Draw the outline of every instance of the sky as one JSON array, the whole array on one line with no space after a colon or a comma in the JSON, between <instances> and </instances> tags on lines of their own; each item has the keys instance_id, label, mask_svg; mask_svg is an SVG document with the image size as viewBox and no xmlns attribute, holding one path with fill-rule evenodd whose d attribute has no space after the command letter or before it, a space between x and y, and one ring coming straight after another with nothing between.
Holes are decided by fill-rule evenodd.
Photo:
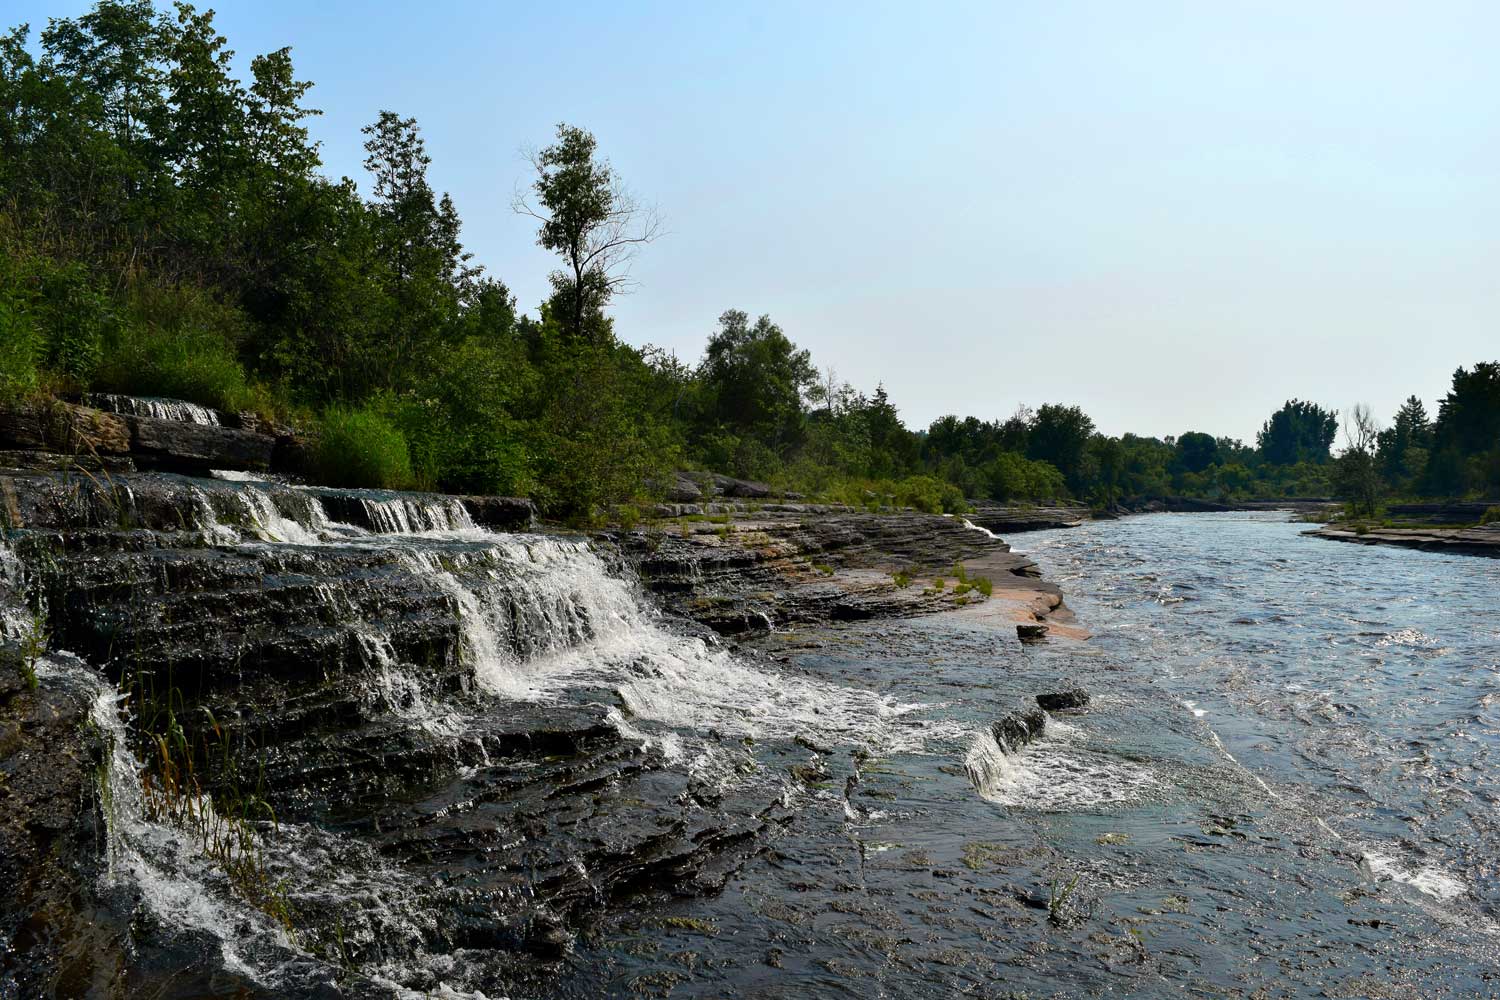
<instances>
[{"instance_id":1,"label":"sky","mask_svg":"<svg viewBox=\"0 0 1500 1000\"><path fill-rule=\"evenodd\" d=\"M534 313L554 260L535 244L535 223L511 211L512 194L529 180L523 150L546 145L559 121L587 127L628 187L665 217L667 233L638 257L636 290L613 306L618 335L696 361L725 309L768 314L822 367L869 393L881 382L912 428L947 413L1004 419L1020 404L1079 403L1105 432L1163 436L1193 429L1250 440L1265 418L1290 396L1345 410L1363 401L1385 421L1410 393L1435 408L1457 366L1500 357L1500 58L1500 4L1489 2L1057 0L999 3L537 3L226 0L213 6L245 76L251 55L291 45L300 77L311 80L326 173L363 178L360 128L385 108L419 119L433 162L429 178L457 201L468 249ZM7 24L79 14L87 3L8 0Z\"/></svg>"}]
</instances>

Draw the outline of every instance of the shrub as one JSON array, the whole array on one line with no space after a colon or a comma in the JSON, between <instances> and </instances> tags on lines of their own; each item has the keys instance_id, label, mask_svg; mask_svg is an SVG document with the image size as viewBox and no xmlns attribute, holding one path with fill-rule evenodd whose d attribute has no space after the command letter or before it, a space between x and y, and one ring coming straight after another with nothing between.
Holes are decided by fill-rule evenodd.
<instances>
[{"instance_id":1,"label":"shrub","mask_svg":"<svg viewBox=\"0 0 1500 1000\"><path fill-rule=\"evenodd\" d=\"M987 597L992 596L993 590L993 584L991 580L985 577L975 577L972 582L974 588Z\"/></svg>"},{"instance_id":2,"label":"shrub","mask_svg":"<svg viewBox=\"0 0 1500 1000\"><path fill-rule=\"evenodd\" d=\"M0 292L0 402L31 394L37 390L39 383L38 363L44 346L40 335L18 296Z\"/></svg>"},{"instance_id":3,"label":"shrub","mask_svg":"<svg viewBox=\"0 0 1500 1000\"><path fill-rule=\"evenodd\" d=\"M257 409L265 412L273 408L263 391L252 388L238 359L237 343L246 336L248 321L240 311L194 288L164 288L140 285L132 288L124 313L108 337L108 350L94 380L95 387L106 391L177 398L224 410Z\"/></svg>"},{"instance_id":4,"label":"shrub","mask_svg":"<svg viewBox=\"0 0 1500 1000\"><path fill-rule=\"evenodd\" d=\"M319 422L319 434L314 456L314 474L319 481L334 486L398 489L410 487L413 477L407 443L402 433L375 409L369 405L356 409L332 407L324 411Z\"/></svg>"},{"instance_id":5,"label":"shrub","mask_svg":"<svg viewBox=\"0 0 1500 1000\"><path fill-rule=\"evenodd\" d=\"M1488 507L1481 517L1479 522L1482 526L1494 523L1500 523L1500 505L1497 505Z\"/></svg>"},{"instance_id":6,"label":"shrub","mask_svg":"<svg viewBox=\"0 0 1500 1000\"><path fill-rule=\"evenodd\" d=\"M909 586L912 581L912 577L905 571L897 571L892 574L893 581L898 589L904 589Z\"/></svg>"}]
</instances>

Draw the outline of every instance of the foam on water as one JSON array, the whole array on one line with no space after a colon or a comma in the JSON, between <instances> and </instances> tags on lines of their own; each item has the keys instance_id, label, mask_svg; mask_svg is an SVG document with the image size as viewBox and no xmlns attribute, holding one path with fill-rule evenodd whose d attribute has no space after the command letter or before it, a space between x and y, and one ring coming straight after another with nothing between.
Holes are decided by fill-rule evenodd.
<instances>
[{"instance_id":1,"label":"foam on water","mask_svg":"<svg viewBox=\"0 0 1500 1000\"><path fill-rule=\"evenodd\" d=\"M1388 856L1372 851L1366 851L1361 858L1361 865L1376 881L1393 880L1444 901L1459 897L1468 891L1467 885L1460 879L1433 865L1406 865Z\"/></svg>"},{"instance_id":2,"label":"foam on water","mask_svg":"<svg viewBox=\"0 0 1500 1000\"><path fill-rule=\"evenodd\" d=\"M416 548L402 551L401 559L448 594L458 606L464 653L483 689L504 698L538 701L554 700L579 687L613 688L627 716L690 730L759 737L816 734L893 747L919 745L925 738L921 727L898 725L896 721L916 708L867 691L760 668L696 637L671 632L631 582L609 572L599 556L583 541L536 536L490 536L486 551L451 554Z\"/></svg>"},{"instance_id":3,"label":"foam on water","mask_svg":"<svg viewBox=\"0 0 1500 1000\"><path fill-rule=\"evenodd\" d=\"M1078 746L1085 736L1083 729L1070 723L1064 727L1049 716L1042 736L1017 751L1002 746L988 729L973 735L963 764L979 796L998 804L1047 812L1087 809L1142 799L1159 784L1148 768Z\"/></svg>"}]
</instances>

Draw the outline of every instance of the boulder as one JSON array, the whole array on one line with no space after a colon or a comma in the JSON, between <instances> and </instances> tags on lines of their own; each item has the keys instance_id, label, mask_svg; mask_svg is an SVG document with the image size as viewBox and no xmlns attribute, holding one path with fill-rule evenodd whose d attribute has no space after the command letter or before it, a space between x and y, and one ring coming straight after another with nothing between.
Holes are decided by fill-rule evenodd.
<instances>
[{"instance_id":1,"label":"boulder","mask_svg":"<svg viewBox=\"0 0 1500 1000\"><path fill-rule=\"evenodd\" d=\"M1048 626L1040 623L1023 623L1016 626L1017 637L1024 643L1029 642L1037 642L1045 639L1048 633Z\"/></svg>"},{"instance_id":2,"label":"boulder","mask_svg":"<svg viewBox=\"0 0 1500 1000\"><path fill-rule=\"evenodd\" d=\"M528 530L535 526L536 510L532 500L525 498L493 496L460 496L459 499L476 525L498 531L517 531Z\"/></svg>"},{"instance_id":3,"label":"boulder","mask_svg":"<svg viewBox=\"0 0 1500 1000\"><path fill-rule=\"evenodd\" d=\"M1090 696L1086 691L1079 687L1056 692L1038 694L1036 698L1037 704L1044 710L1050 712L1085 708L1089 704Z\"/></svg>"},{"instance_id":4,"label":"boulder","mask_svg":"<svg viewBox=\"0 0 1500 1000\"><path fill-rule=\"evenodd\" d=\"M228 427L133 416L115 417L124 421L130 428L130 450L139 465L176 471L201 472L212 469L247 470L262 471L270 468L276 439L266 435Z\"/></svg>"},{"instance_id":5,"label":"boulder","mask_svg":"<svg viewBox=\"0 0 1500 1000\"><path fill-rule=\"evenodd\" d=\"M712 476L713 487L716 494L724 496L749 499L758 499L768 497L772 494L771 487L767 484L759 482L739 479L718 474Z\"/></svg>"},{"instance_id":6,"label":"boulder","mask_svg":"<svg viewBox=\"0 0 1500 1000\"><path fill-rule=\"evenodd\" d=\"M1008 714L992 723L991 732L997 744L1003 749L1009 752L1017 751L1042 735L1045 727L1045 714L1038 708L1024 708Z\"/></svg>"},{"instance_id":7,"label":"boulder","mask_svg":"<svg viewBox=\"0 0 1500 1000\"><path fill-rule=\"evenodd\" d=\"M702 499L703 491L699 484L686 474L680 472L674 474L666 485L664 499L671 503L696 503Z\"/></svg>"}]
</instances>

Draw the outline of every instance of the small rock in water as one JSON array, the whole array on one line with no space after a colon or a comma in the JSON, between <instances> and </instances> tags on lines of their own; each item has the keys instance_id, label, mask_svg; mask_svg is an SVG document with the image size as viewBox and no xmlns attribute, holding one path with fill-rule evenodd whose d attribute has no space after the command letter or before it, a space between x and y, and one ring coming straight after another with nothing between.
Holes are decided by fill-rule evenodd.
<instances>
[{"instance_id":1,"label":"small rock in water","mask_svg":"<svg viewBox=\"0 0 1500 1000\"><path fill-rule=\"evenodd\" d=\"M571 951L575 937L557 917L545 913L539 915L533 920L526 938L526 946L532 952L543 958L561 958Z\"/></svg>"},{"instance_id":2,"label":"small rock in water","mask_svg":"<svg viewBox=\"0 0 1500 1000\"><path fill-rule=\"evenodd\" d=\"M1048 633L1048 626L1038 623L1026 623L1016 625L1017 636L1024 643L1043 641Z\"/></svg>"},{"instance_id":3,"label":"small rock in water","mask_svg":"<svg viewBox=\"0 0 1500 1000\"><path fill-rule=\"evenodd\" d=\"M1089 693L1080 688L1075 688L1058 692L1038 694L1036 698L1037 704L1045 711L1056 711L1085 708L1089 703L1090 699Z\"/></svg>"}]
</instances>

